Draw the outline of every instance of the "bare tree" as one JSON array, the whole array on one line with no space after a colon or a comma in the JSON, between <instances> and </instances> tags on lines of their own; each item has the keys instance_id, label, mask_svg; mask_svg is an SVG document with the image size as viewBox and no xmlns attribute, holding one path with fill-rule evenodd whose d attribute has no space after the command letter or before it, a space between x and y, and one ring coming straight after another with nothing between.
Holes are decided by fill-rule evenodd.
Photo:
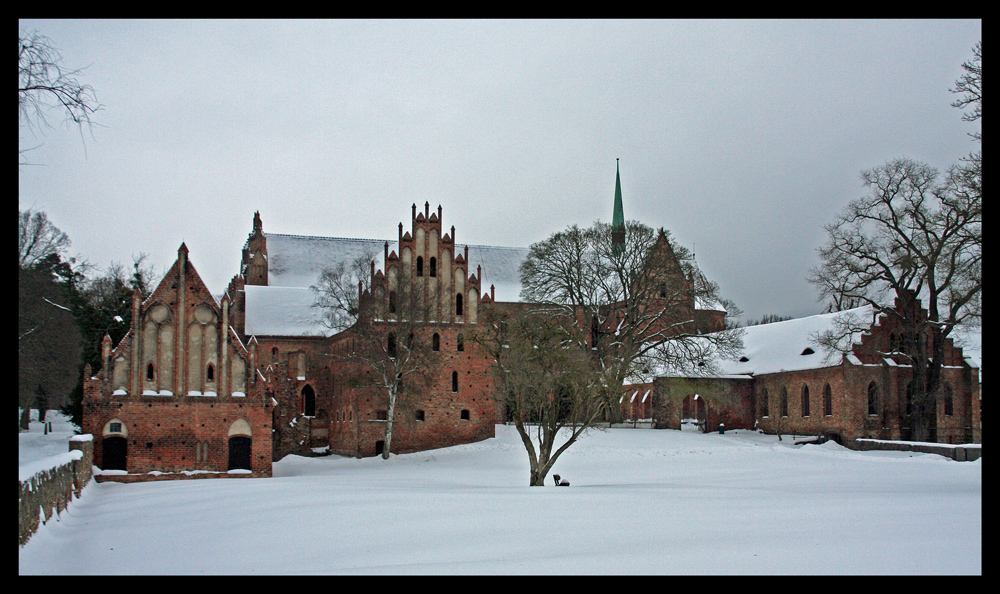
<instances>
[{"instance_id":1,"label":"bare tree","mask_svg":"<svg viewBox=\"0 0 1000 594\"><path fill-rule=\"evenodd\" d=\"M973 58L961 65L965 72L956 82L955 88L950 90L953 93L963 95L950 105L962 109L969 107L971 111L966 111L963 115L963 121L975 122L981 118L982 91L981 68L981 40L973 49ZM970 135L981 143L981 131Z\"/></svg>"},{"instance_id":2,"label":"bare tree","mask_svg":"<svg viewBox=\"0 0 1000 594\"><path fill-rule=\"evenodd\" d=\"M83 69L67 69L62 65L63 59L50 38L36 32L19 34L19 125L26 125L31 129L48 124L44 114L52 108L64 115L66 119L81 127L92 124L91 116L103 107L97 102L94 90L90 85L81 83L77 78ZM18 152L23 156L24 149Z\"/></svg>"},{"instance_id":3,"label":"bare tree","mask_svg":"<svg viewBox=\"0 0 1000 594\"><path fill-rule=\"evenodd\" d=\"M707 304L723 304L731 316L739 314L735 306L719 297L717 285L708 281L697 268L690 251L674 243L667 232L632 221L625 225L624 242L618 241L611 225L598 223L587 229L572 227L532 246L521 269L522 299L577 321L584 341L588 342L595 365L601 372L601 384L611 420L617 420L621 413L616 404L623 384L629 378L648 378L657 370L669 369L707 372L713 370L716 357L733 355L742 345L742 331L733 327L716 328L717 332L708 332L698 324L696 307Z\"/></svg>"},{"instance_id":4,"label":"bare tree","mask_svg":"<svg viewBox=\"0 0 1000 594\"><path fill-rule=\"evenodd\" d=\"M852 201L827 229L828 239L819 252L823 264L812 270L809 280L816 285L823 297L873 306L876 315L884 314L895 320L903 331L900 341L875 354L905 359L913 368L913 439L927 440L935 409L934 404L941 388L940 371L944 361L945 340L957 326L976 318L982 286L981 206L978 200L954 193L948 184L938 184L938 172L927 165L901 158L862 173L862 179L870 194ZM851 336L871 326L872 319L854 320L849 316L841 316L837 327L820 336L820 343L843 352L851 350Z\"/></svg>"},{"instance_id":5,"label":"bare tree","mask_svg":"<svg viewBox=\"0 0 1000 594\"><path fill-rule=\"evenodd\" d=\"M436 359L435 354L422 340L430 312L428 305L423 301L408 275L399 275L395 285L389 287L388 280L381 272L375 274L374 253L367 253L351 261L342 262L324 271L317 285L311 287L316 295L315 306L323 309L323 324L342 333L334 339L333 359L355 363L359 371L353 379L356 387L373 390L382 395L386 405L385 418L374 419L383 423L385 427L382 457L388 460L398 412L411 399L427 388Z\"/></svg>"},{"instance_id":6,"label":"bare tree","mask_svg":"<svg viewBox=\"0 0 1000 594\"><path fill-rule=\"evenodd\" d=\"M883 314L896 321L903 332L886 350L875 354L906 360L913 368L911 422L914 440L928 439L941 385L945 341L959 326L981 324L982 244L981 150L950 167L942 182L935 168L909 159L897 159L862 173L861 179L869 194L850 203L832 224L827 226L828 242L818 250L823 263L812 271L809 279L832 305L872 305L876 316ZM958 108L972 108L963 115L965 122L981 119L981 42L973 48L974 58L962 65L965 72L951 92L963 95L951 105ZM851 348L850 337L870 326L872 320L854 320L844 315L836 327L818 338L821 344L845 352ZM971 136L981 144L981 132ZM926 312L916 305L919 299Z\"/></svg>"},{"instance_id":7,"label":"bare tree","mask_svg":"<svg viewBox=\"0 0 1000 594\"><path fill-rule=\"evenodd\" d=\"M575 318L551 315L551 310L535 309L486 308L472 340L495 361L491 371L495 377L494 396L506 409L508 417L515 426L527 453L530 465L529 486L541 486L558 458L587 430L603 419L606 401L599 386L600 376L589 357L587 342L581 342Z\"/></svg>"}]
</instances>

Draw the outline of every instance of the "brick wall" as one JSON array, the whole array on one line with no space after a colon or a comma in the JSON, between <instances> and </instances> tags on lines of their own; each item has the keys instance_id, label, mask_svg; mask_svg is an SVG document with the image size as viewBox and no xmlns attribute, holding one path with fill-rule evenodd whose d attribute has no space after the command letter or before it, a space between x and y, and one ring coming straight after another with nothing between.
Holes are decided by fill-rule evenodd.
<instances>
[{"instance_id":1,"label":"brick wall","mask_svg":"<svg viewBox=\"0 0 1000 594\"><path fill-rule=\"evenodd\" d=\"M270 476L272 458L271 423L271 408L262 398L238 397L177 397L141 396L121 399L109 398L85 403L84 430L95 435L94 465L104 469L103 446L106 424L113 419L121 420L127 441L127 471L131 474L144 474L152 471L171 472L198 470L225 472L229 469L229 432L236 422L243 420L251 427L251 454L252 472Z\"/></svg>"},{"instance_id":2,"label":"brick wall","mask_svg":"<svg viewBox=\"0 0 1000 594\"><path fill-rule=\"evenodd\" d=\"M64 463L40 471L19 481L19 545L23 546L37 530L42 522L47 522L52 516L65 510L74 497L79 497L83 489L91 481L93 462L93 440L90 434L72 437L69 443L69 452Z\"/></svg>"}]
</instances>

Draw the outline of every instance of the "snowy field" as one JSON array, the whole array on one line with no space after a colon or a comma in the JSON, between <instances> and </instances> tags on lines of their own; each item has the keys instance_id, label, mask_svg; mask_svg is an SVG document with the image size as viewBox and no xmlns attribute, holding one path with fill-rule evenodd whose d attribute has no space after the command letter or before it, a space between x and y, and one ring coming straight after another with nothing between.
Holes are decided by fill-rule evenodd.
<instances>
[{"instance_id":1,"label":"snowy field","mask_svg":"<svg viewBox=\"0 0 1000 594\"><path fill-rule=\"evenodd\" d=\"M19 552L19 574L738 574L982 574L982 462L955 462L936 455L899 452L855 452L833 444L800 446L746 431L706 434L685 431L619 429L590 432L559 459L555 470L571 487L528 487L528 460L513 428L497 425L497 437L484 442L409 455L367 459L287 457L274 465L274 478L194 480L133 484L93 483L58 517L47 523ZM20 436L21 466L66 450L66 436L57 420L53 435L41 436L41 423Z\"/></svg>"}]
</instances>

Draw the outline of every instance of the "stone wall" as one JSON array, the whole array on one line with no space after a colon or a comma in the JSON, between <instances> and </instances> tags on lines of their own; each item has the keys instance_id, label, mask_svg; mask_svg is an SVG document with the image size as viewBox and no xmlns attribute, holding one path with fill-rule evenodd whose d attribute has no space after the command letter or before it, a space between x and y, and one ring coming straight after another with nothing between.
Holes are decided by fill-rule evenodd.
<instances>
[{"instance_id":1,"label":"stone wall","mask_svg":"<svg viewBox=\"0 0 1000 594\"><path fill-rule=\"evenodd\" d=\"M79 497L83 489L91 481L93 465L93 438L89 435L71 437L68 454L59 457L66 459L63 463L41 470L19 480L19 545L23 546L37 530L40 524L48 521L53 515L63 512L74 497Z\"/></svg>"}]
</instances>

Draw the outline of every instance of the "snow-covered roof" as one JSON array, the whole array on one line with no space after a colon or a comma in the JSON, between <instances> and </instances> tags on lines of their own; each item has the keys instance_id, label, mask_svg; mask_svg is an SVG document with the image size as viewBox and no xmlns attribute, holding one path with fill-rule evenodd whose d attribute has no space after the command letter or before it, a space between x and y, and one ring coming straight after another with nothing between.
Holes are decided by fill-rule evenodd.
<instances>
[{"instance_id":1,"label":"snow-covered roof","mask_svg":"<svg viewBox=\"0 0 1000 594\"><path fill-rule=\"evenodd\" d=\"M827 367L839 364L841 360L839 356L816 344L815 337L824 331L832 329L837 319L846 316L854 316L861 320L872 321L873 309L870 305L860 308L772 323L746 327L743 339L744 349L735 360L725 360L718 363L723 373L729 375L753 375Z\"/></svg>"},{"instance_id":2,"label":"snow-covered roof","mask_svg":"<svg viewBox=\"0 0 1000 594\"><path fill-rule=\"evenodd\" d=\"M516 248L491 246L469 245L469 273L475 273L478 266L482 265L483 283L481 289L484 294L488 294L491 284L495 287L494 296L496 301L513 302L519 301L521 286L519 269L522 262L526 259L529 252L529 248Z\"/></svg>"},{"instance_id":3,"label":"snow-covered roof","mask_svg":"<svg viewBox=\"0 0 1000 594\"><path fill-rule=\"evenodd\" d=\"M384 245L389 240L379 239L357 239L275 234L267 233L268 281L270 287L296 287L307 288L316 284L323 270L343 262L351 262L367 253L371 254L375 260L377 269L382 269L384 257ZM389 241L390 250L394 249L395 241Z\"/></svg>"},{"instance_id":4,"label":"snow-covered roof","mask_svg":"<svg viewBox=\"0 0 1000 594\"><path fill-rule=\"evenodd\" d=\"M246 308L245 329L246 335L269 336L331 336L333 332L321 324L321 309L312 306L315 300L315 293L307 287L282 287L247 285L245 289L246 293Z\"/></svg>"}]
</instances>

